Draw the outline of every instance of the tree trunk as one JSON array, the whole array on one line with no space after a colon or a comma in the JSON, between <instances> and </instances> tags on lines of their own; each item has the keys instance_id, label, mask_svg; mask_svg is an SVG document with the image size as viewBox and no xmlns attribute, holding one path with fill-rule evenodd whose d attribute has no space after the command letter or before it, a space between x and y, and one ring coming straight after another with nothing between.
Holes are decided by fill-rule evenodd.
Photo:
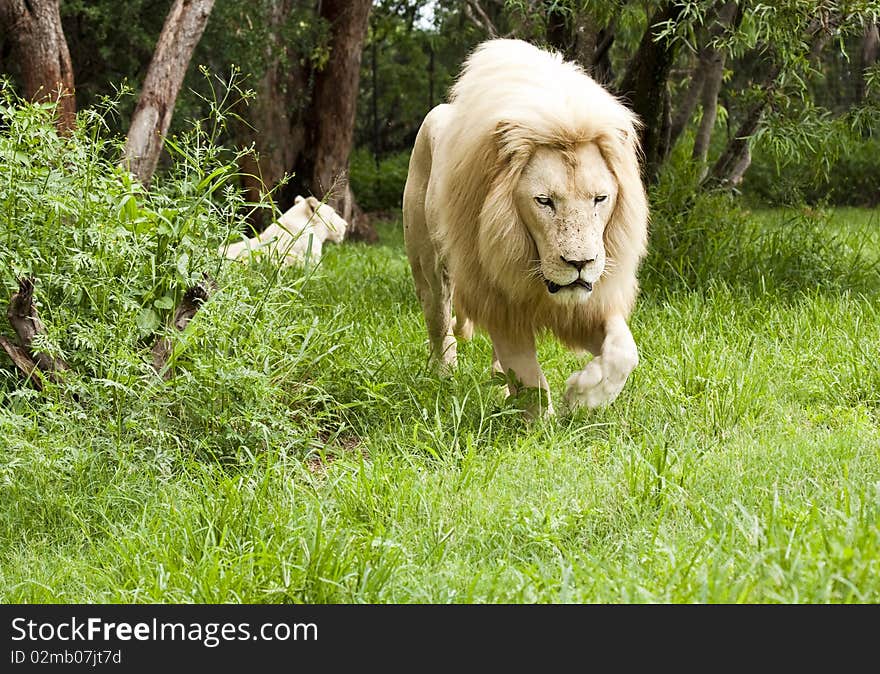
<instances>
[{"instance_id":1,"label":"tree trunk","mask_svg":"<svg viewBox=\"0 0 880 674\"><path fill-rule=\"evenodd\" d=\"M610 84L614 81L615 77L610 56L612 47L614 43L616 35L616 27L613 21L607 28L600 29L597 35L597 42L593 59L593 64L591 68L591 72L594 78L599 82L606 85Z\"/></svg>"},{"instance_id":2,"label":"tree trunk","mask_svg":"<svg viewBox=\"0 0 880 674\"><path fill-rule=\"evenodd\" d=\"M857 81L856 101L861 102L865 99L866 85L864 77L864 71L878 60L878 56L880 56L880 31L877 24L873 23L866 26L865 33L861 48L860 59L860 73Z\"/></svg>"},{"instance_id":3,"label":"tree trunk","mask_svg":"<svg viewBox=\"0 0 880 674\"><path fill-rule=\"evenodd\" d=\"M145 185L149 185L158 162L164 138L169 127L178 94L194 50L200 39L206 25L215 0L176 0L167 16L145 78L141 93L133 115L123 154L123 163Z\"/></svg>"},{"instance_id":4,"label":"tree trunk","mask_svg":"<svg viewBox=\"0 0 880 674\"><path fill-rule=\"evenodd\" d=\"M40 318L34 300L34 278L20 278L19 289L10 299L6 316L18 338L18 346L4 337L0 337L0 344L23 374L32 381L38 390L42 389L41 371L52 381L59 384L61 380L57 373L69 370L69 365L61 358L34 350L33 343L36 337L45 334L45 328Z\"/></svg>"},{"instance_id":5,"label":"tree trunk","mask_svg":"<svg viewBox=\"0 0 880 674\"><path fill-rule=\"evenodd\" d=\"M778 60L768 71L761 83L763 95L753 106L719 158L702 181L701 186L707 188L736 186L740 183L751 162L750 146L751 138L758 129L764 113L770 102L773 95L781 84L782 65ZM809 42L808 60L816 60L838 27L842 17L836 13L825 15L818 15L813 18L806 30L806 38Z\"/></svg>"},{"instance_id":6,"label":"tree trunk","mask_svg":"<svg viewBox=\"0 0 880 674\"><path fill-rule=\"evenodd\" d=\"M571 11L556 7L556 3L545 2L546 28L546 38L548 45L562 54L568 60L576 57L574 52L575 42L572 28Z\"/></svg>"},{"instance_id":7,"label":"tree trunk","mask_svg":"<svg viewBox=\"0 0 880 674\"><path fill-rule=\"evenodd\" d=\"M754 105L719 158L703 181L703 187L724 187L737 185L741 180L750 163L750 144L751 138L757 130L770 99L769 92L777 86L778 77L781 70L780 66L774 66L769 75L765 80L768 94Z\"/></svg>"},{"instance_id":8,"label":"tree trunk","mask_svg":"<svg viewBox=\"0 0 880 674\"><path fill-rule=\"evenodd\" d=\"M644 175L647 182L654 182L658 176L660 168L668 153L668 144L670 128L667 82L677 50L677 44L666 40L658 41L655 36L655 25L671 21L677 21L683 11L684 5L667 1L662 4L652 17L637 50L630 63L621 85L621 93L629 102L632 109L639 117L643 125L640 134L641 147L645 158Z\"/></svg>"},{"instance_id":9,"label":"tree trunk","mask_svg":"<svg viewBox=\"0 0 880 674\"><path fill-rule=\"evenodd\" d=\"M699 161L704 161L717 114L717 98L720 91L726 53L717 49L714 44L732 25L734 30L739 26L744 13L738 9L738 3L733 0L728 0L718 10L709 30L704 47L700 50L698 63L693 73L691 83L673 120L670 145L674 145L688 124L699 101L703 108L703 117L695 141L694 158L703 157Z\"/></svg>"},{"instance_id":10,"label":"tree trunk","mask_svg":"<svg viewBox=\"0 0 880 674\"><path fill-rule=\"evenodd\" d=\"M282 38L284 24L289 20L294 7L294 0L274 0L268 12L271 36L265 47L267 68L254 85L256 95L249 107L246 123L235 123L236 142L242 146L253 144L256 153L243 156L240 161L245 199L251 203L258 203L263 199L265 191L275 187L294 164L305 143L303 120L308 87L306 74L292 54L288 54ZM272 214L264 209L249 213L248 220L255 231L261 231L270 222Z\"/></svg>"},{"instance_id":11,"label":"tree trunk","mask_svg":"<svg viewBox=\"0 0 880 674\"><path fill-rule=\"evenodd\" d=\"M494 39L500 37L497 29L491 18L478 0L465 0L463 8L464 14L475 26L486 33L487 37Z\"/></svg>"},{"instance_id":12,"label":"tree trunk","mask_svg":"<svg viewBox=\"0 0 880 674\"><path fill-rule=\"evenodd\" d=\"M63 32L60 14L60 0L0 0L0 21L8 32L20 70L25 98L33 101L58 100L56 126L61 133L67 133L74 127L76 107L74 91L74 78L69 49Z\"/></svg>"},{"instance_id":13,"label":"tree trunk","mask_svg":"<svg viewBox=\"0 0 880 674\"><path fill-rule=\"evenodd\" d=\"M674 146L688 124L699 101L703 90L707 72L706 64L703 59L703 54L701 50L700 56L691 72L690 82L679 105L676 109L671 123L670 140L671 145Z\"/></svg>"},{"instance_id":14,"label":"tree trunk","mask_svg":"<svg viewBox=\"0 0 880 674\"><path fill-rule=\"evenodd\" d=\"M435 50L432 42L429 42L429 55L428 78L428 82L429 86L428 91L428 105L427 109L430 110L435 106L435 80L436 76L435 55Z\"/></svg>"},{"instance_id":15,"label":"tree trunk","mask_svg":"<svg viewBox=\"0 0 880 674\"><path fill-rule=\"evenodd\" d=\"M709 154L709 145L712 140L712 133L715 129L715 121L718 116L718 96L721 92L721 82L724 77L724 64L727 57L726 52L715 49L710 42L706 56L706 76L700 101L703 108L703 114L694 141L694 147L691 158L704 165ZM743 10L735 0L728 0L718 12L718 19L712 29L711 39L714 40L721 37L729 29L736 32L742 22L744 14ZM741 161L735 168L742 165L742 171L739 176L733 175L734 179L739 182L752 160L751 155L746 145L746 152ZM702 168L700 178L705 177L708 169Z\"/></svg>"},{"instance_id":16,"label":"tree trunk","mask_svg":"<svg viewBox=\"0 0 880 674\"><path fill-rule=\"evenodd\" d=\"M350 155L352 151L362 52L372 4L371 0L322 0L320 15L329 23L331 54L327 65L315 75L315 86L306 118L306 144L295 166L294 174L300 178L291 184L293 188L306 189L319 198L324 199L349 223L348 238L373 242L379 239L376 231L356 202L347 179ZM287 190L287 201L292 203L294 194Z\"/></svg>"},{"instance_id":17,"label":"tree trunk","mask_svg":"<svg viewBox=\"0 0 880 674\"><path fill-rule=\"evenodd\" d=\"M718 102L718 97L721 87L726 54L713 49L712 59L707 66L701 96L702 115L698 129L695 136L692 154L692 159L703 164L707 158L712 134L717 116Z\"/></svg>"},{"instance_id":18,"label":"tree trunk","mask_svg":"<svg viewBox=\"0 0 880 674\"><path fill-rule=\"evenodd\" d=\"M599 83L608 86L613 82L614 78L611 66L610 51L615 39L615 19L605 28L598 28L597 23L587 10L582 10L575 13L574 44L572 48L573 58L588 71L591 76Z\"/></svg>"}]
</instances>

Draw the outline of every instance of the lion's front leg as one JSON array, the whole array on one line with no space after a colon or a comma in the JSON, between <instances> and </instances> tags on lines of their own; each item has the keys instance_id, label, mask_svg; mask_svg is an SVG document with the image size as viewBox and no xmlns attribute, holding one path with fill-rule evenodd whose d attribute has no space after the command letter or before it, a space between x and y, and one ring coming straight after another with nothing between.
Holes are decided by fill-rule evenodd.
<instances>
[{"instance_id":1,"label":"lion's front leg","mask_svg":"<svg viewBox=\"0 0 880 674\"><path fill-rule=\"evenodd\" d=\"M501 335L490 333L493 344L493 370L505 372L512 371L518 381L508 383L508 395L514 395L518 393L517 383L527 389L536 389L540 392L535 402L529 404L524 411L532 418L553 414L553 408L550 400L548 383L537 360L537 352L533 338L514 339Z\"/></svg>"},{"instance_id":2,"label":"lion's front leg","mask_svg":"<svg viewBox=\"0 0 880 674\"><path fill-rule=\"evenodd\" d=\"M630 373L638 365L638 353L636 345L625 319L620 315L616 315L605 321L605 334L600 351L582 370L574 372L567 380L565 398L570 407L585 406L592 409L612 402L622 390Z\"/></svg>"}]
</instances>

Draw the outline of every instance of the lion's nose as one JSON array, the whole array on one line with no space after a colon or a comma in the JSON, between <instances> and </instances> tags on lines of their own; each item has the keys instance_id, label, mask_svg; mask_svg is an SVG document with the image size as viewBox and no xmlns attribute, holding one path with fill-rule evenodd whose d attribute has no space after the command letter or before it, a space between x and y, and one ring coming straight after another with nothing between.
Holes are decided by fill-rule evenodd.
<instances>
[{"instance_id":1,"label":"lion's nose","mask_svg":"<svg viewBox=\"0 0 880 674\"><path fill-rule=\"evenodd\" d=\"M560 256L562 261L567 264L572 266L579 272L588 264L595 262L595 258L591 259L583 260L570 260L564 257L565 256Z\"/></svg>"}]
</instances>

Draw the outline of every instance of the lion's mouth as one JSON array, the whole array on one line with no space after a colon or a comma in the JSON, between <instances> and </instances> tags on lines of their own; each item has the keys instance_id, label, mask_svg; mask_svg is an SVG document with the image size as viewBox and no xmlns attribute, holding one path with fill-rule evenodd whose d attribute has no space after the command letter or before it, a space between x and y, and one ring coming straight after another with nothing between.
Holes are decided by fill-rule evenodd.
<instances>
[{"instance_id":1,"label":"lion's mouth","mask_svg":"<svg viewBox=\"0 0 880 674\"><path fill-rule=\"evenodd\" d=\"M590 282L579 278L571 283L564 285L560 285L545 279L548 291L552 294L555 294L562 290L570 288L582 288L591 293L594 285Z\"/></svg>"}]
</instances>

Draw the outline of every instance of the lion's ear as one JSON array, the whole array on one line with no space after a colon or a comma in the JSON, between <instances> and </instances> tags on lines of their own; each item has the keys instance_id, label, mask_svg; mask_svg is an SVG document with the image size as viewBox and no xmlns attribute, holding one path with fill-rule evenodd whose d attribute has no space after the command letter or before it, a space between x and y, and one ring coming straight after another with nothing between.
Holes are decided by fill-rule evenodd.
<instances>
[{"instance_id":1,"label":"lion's ear","mask_svg":"<svg viewBox=\"0 0 880 674\"><path fill-rule=\"evenodd\" d=\"M297 205L303 201L304 199L301 195L297 195L295 198L294 204Z\"/></svg>"},{"instance_id":2,"label":"lion's ear","mask_svg":"<svg viewBox=\"0 0 880 674\"><path fill-rule=\"evenodd\" d=\"M638 148L639 142L639 133L642 128L642 124L637 117L634 116L623 125L616 129L618 139L626 146L630 146Z\"/></svg>"},{"instance_id":3,"label":"lion's ear","mask_svg":"<svg viewBox=\"0 0 880 674\"><path fill-rule=\"evenodd\" d=\"M317 211L321 204L321 203L315 196L310 196L306 199L309 205L313 211Z\"/></svg>"}]
</instances>

